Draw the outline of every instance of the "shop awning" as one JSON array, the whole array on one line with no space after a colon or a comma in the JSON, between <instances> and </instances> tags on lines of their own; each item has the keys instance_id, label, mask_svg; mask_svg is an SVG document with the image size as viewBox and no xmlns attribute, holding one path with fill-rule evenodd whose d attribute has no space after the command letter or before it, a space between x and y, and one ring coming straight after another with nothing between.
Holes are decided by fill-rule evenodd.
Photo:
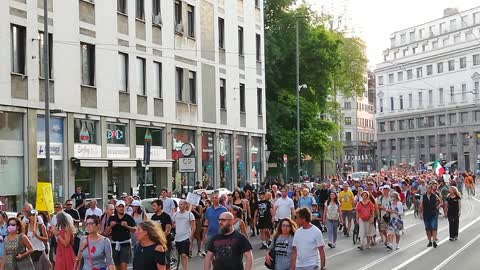
<instances>
[{"instance_id":1,"label":"shop awning","mask_svg":"<svg viewBox=\"0 0 480 270\"><path fill-rule=\"evenodd\" d=\"M424 165L426 166L430 166L435 162L429 162Z\"/></svg>"},{"instance_id":2,"label":"shop awning","mask_svg":"<svg viewBox=\"0 0 480 270\"><path fill-rule=\"evenodd\" d=\"M112 163L112 167L136 167L137 164L135 160L113 160Z\"/></svg>"},{"instance_id":3,"label":"shop awning","mask_svg":"<svg viewBox=\"0 0 480 270\"><path fill-rule=\"evenodd\" d=\"M444 165L446 166L444 167L448 167L448 168L452 166L454 164L458 162L455 160L454 161L450 161Z\"/></svg>"},{"instance_id":4,"label":"shop awning","mask_svg":"<svg viewBox=\"0 0 480 270\"><path fill-rule=\"evenodd\" d=\"M108 167L108 160L105 160L81 159L79 164L80 164L81 167Z\"/></svg>"},{"instance_id":5,"label":"shop awning","mask_svg":"<svg viewBox=\"0 0 480 270\"><path fill-rule=\"evenodd\" d=\"M150 161L150 164L148 166L153 168L154 166L155 168L162 167L172 167L172 164L173 160L165 160L163 161Z\"/></svg>"}]
</instances>

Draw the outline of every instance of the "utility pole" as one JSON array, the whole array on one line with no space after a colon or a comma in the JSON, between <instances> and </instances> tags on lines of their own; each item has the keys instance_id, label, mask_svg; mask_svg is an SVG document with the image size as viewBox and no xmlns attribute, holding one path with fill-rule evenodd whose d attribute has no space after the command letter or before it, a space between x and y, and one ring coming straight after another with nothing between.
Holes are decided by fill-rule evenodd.
<instances>
[{"instance_id":1,"label":"utility pole","mask_svg":"<svg viewBox=\"0 0 480 270\"><path fill-rule=\"evenodd\" d=\"M301 176L301 165L300 146L300 106L299 95L300 91L299 72L299 59L300 55L299 48L299 17L296 17L296 84L295 88L296 86L297 108L297 167L299 176L299 180Z\"/></svg>"},{"instance_id":2,"label":"utility pole","mask_svg":"<svg viewBox=\"0 0 480 270\"><path fill-rule=\"evenodd\" d=\"M48 179L46 179L46 182L51 182L52 180L51 164L50 157L50 123L49 88L49 74L50 76L49 67L49 46L48 21L48 0L43 0L44 4L44 15L43 22L44 26L43 41L44 48L43 46L44 57L43 61L44 73L44 83L45 117L45 142L46 164L46 169L48 173Z\"/></svg>"}]
</instances>

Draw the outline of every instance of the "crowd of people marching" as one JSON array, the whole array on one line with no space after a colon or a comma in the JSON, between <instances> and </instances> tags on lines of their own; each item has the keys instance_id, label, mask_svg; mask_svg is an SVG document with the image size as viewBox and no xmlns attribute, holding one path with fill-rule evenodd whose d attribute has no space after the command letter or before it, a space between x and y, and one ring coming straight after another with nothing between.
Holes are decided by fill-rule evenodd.
<instances>
[{"instance_id":1,"label":"crowd of people marching","mask_svg":"<svg viewBox=\"0 0 480 270\"><path fill-rule=\"evenodd\" d=\"M169 190L163 189L159 197L151 202L152 215L147 213L138 196L128 196L125 192L118 200L113 199L101 210L94 199L86 203L85 195L78 186L76 192L64 204L56 203L53 215L36 211L28 202L16 217L8 217L5 212L0 212L0 270L44 270L111 269L126 270L130 264L135 269L168 269L180 266L185 270L189 268L189 260L194 254L204 257L204 269L251 270L253 265L251 237L260 237L261 245L257 248L265 250L265 266L270 269L283 270L299 269L303 270L326 269L324 233L327 237L327 246L332 249L336 248L338 232L342 232L344 237L353 237L359 251L372 248L382 241L386 250L398 250L403 232L405 211L412 210L423 220L428 241L427 247L437 248L438 215L448 216L450 241L458 240L459 220L464 190L467 196L475 196L476 175L470 172L439 175L428 172L413 172L392 170L358 179L336 175L324 180L312 179L296 184L283 184L275 180L263 183L255 188L249 183L230 194L220 194L215 190L209 195L203 191L198 205L189 204L184 200L174 200Z\"/></svg>"}]
</instances>

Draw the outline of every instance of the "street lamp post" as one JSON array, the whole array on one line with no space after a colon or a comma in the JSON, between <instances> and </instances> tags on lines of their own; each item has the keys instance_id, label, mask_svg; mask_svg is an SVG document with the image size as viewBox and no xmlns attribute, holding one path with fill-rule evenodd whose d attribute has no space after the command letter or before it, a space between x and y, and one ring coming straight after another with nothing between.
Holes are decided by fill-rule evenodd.
<instances>
[{"instance_id":1,"label":"street lamp post","mask_svg":"<svg viewBox=\"0 0 480 270\"><path fill-rule=\"evenodd\" d=\"M44 83L45 89L44 88L45 115L45 147L46 163L46 167L48 178L45 182L51 182L52 178L51 166L50 155L50 123L49 88L49 49L48 26L48 1L44 0L44 18L43 22L44 26L43 41L43 49L44 57L43 61L44 73Z\"/></svg>"},{"instance_id":2,"label":"street lamp post","mask_svg":"<svg viewBox=\"0 0 480 270\"><path fill-rule=\"evenodd\" d=\"M299 60L300 56L299 45L299 19L301 18L305 18L305 16L296 16L296 83L297 113L297 166L299 177L300 179L301 175L301 166L300 143L300 96L299 96L301 89L306 89L308 85L304 84L300 86L299 69Z\"/></svg>"}]
</instances>

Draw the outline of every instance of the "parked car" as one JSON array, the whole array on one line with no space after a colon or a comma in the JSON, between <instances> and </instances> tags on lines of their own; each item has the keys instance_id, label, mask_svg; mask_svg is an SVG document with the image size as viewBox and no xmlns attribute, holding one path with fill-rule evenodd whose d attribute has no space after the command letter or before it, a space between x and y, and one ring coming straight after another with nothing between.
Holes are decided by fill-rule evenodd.
<instances>
[{"instance_id":1,"label":"parked car","mask_svg":"<svg viewBox=\"0 0 480 270\"><path fill-rule=\"evenodd\" d=\"M142 206L146 213L148 218L150 218L154 215L153 210L151 203L159 198L146 198L148 199L141 200L141 202ZM179 198L173 197L175 198L171 198L176 202L177 206L180 200ZM178 206L177 208L177 211L179 211Z\"/></svg>"},{"instance_id":2,"label":"parked car","mask_svg":"<svg viewBox=\"0 0 480 270\"><path fill-rule=\"evenodd\" d=\"M220 196L224 194L227 195L232 193L231 191L226 188L220 188L218 189L213 190L199 189L195 190L192 192L200 196L204 191L209 197L214 191L218 191L220 195Z\"/></svg>"}]
</instances>

